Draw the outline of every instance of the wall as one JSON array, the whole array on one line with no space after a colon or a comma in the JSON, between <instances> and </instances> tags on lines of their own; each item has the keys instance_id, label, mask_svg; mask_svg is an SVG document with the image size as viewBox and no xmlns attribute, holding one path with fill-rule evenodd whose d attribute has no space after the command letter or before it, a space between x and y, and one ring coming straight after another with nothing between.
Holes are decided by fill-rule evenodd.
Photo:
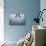
<instances>
[{"instance_id":1,"label":"wall","mask_svg":"<svg viewBox=\"0 0 46 46\"><path fill-rule=\"evenodd\" d=\"M40 21L40 25L45 26L46 28L46 19L45 21L46 17L46 10L43 12L42 18L43 16L43 21L44 22ZM41 11L44 9L46 9L46 4L46 0L41 0L40 3L40 7Z\"/></svg>"},{"instance_id":2,"label":"wall","mask_svg":"<svg viewBox=\"0 0 46 46\"><path fill-rule=\"evenodd\" d=\"M37 12L38 12L40 8L40 0L4 0L5 3L3 4L5 5L4 8L4 30L5 40L10 41L17 41L21 38L25 36L28 32L32 30L32 22L34 25L34 22L33 21L34 17L38 16L34 13ZM16 13L16 12L23 13L26 15L26 25L20 25L10 26L9 23L9 14ZM22 11L22 9L23 9L23 10Z\"/></svg>"},{"instance_id":3,"label":"wall","mask_svg":"<svg viewBox=\"0 0 46 46\"><path fill-rule=\"evenodd\" d=\"M3 42L4 40L4 2L3 1L5 0L0 0L0 42Z\"/></svg>"},{"instance_id":4,"label":"wall","mask_svg":"<svg viewBox=\"0 0 46 46\"><path fill-rule=\"evenodd\" d=\"M40 10L46 9L46 0L40 0ZM44 22L40 21L40 25L44 26L45 28L46 26L46 11L45 11L42 16L44 20L42 21ZM46 45L46 41L45 39L45 43ZM46 35L45 34L45 36L46 36Z\"/></svg>"}]
</instances>

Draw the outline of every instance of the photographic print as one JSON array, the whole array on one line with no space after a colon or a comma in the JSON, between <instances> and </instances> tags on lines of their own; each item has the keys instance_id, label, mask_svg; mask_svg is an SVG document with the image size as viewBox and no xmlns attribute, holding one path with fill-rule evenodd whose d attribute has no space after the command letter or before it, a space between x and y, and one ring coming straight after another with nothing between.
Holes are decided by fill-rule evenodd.
<instances>
[{"instance_id":1,"label":"photographic print","mask_svg":"<svg viewBox=\"0 0 46 46\"><path fill-rule=\"evenodd\" d=\"M9 15L9 24L12 25L25 25L25 19L26 19L24 14L18 14L20 13L16 14L13 14Z\"/></svg>"}]
</instances>

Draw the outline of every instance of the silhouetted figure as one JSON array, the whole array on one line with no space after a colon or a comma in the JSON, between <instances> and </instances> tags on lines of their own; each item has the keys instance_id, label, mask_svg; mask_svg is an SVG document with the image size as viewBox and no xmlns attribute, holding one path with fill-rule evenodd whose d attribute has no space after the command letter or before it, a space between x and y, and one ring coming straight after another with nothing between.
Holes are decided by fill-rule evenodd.
<instances>
[{"instance_id":1,"label":"silhouetted figure","mask_svg":"<svg viewBox=\"0 0 46 46\"><path fill-rule=\"evenodd\" d=\"M18 17L16 16L20 17L20 16L19 12L18 15L17 13L15 17Z\"/></svg>"}]
</instances>

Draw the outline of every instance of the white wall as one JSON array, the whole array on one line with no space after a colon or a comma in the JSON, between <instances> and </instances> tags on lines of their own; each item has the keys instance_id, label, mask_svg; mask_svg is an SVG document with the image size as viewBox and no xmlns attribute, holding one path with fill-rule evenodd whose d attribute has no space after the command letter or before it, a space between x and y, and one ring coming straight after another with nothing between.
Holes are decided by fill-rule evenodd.
<instances>
[{"instance_id":1,"label":"white wall","mask_svg":"<svg viewBox=\"0 0 46 46\"><path fill-rule=\"evenodd\" d=\"M0 42L4 41L4 9L3 6L4 8L4 3L3 2L5 1L1 0L0 1Z\"/></svg>"}]
</instances>

